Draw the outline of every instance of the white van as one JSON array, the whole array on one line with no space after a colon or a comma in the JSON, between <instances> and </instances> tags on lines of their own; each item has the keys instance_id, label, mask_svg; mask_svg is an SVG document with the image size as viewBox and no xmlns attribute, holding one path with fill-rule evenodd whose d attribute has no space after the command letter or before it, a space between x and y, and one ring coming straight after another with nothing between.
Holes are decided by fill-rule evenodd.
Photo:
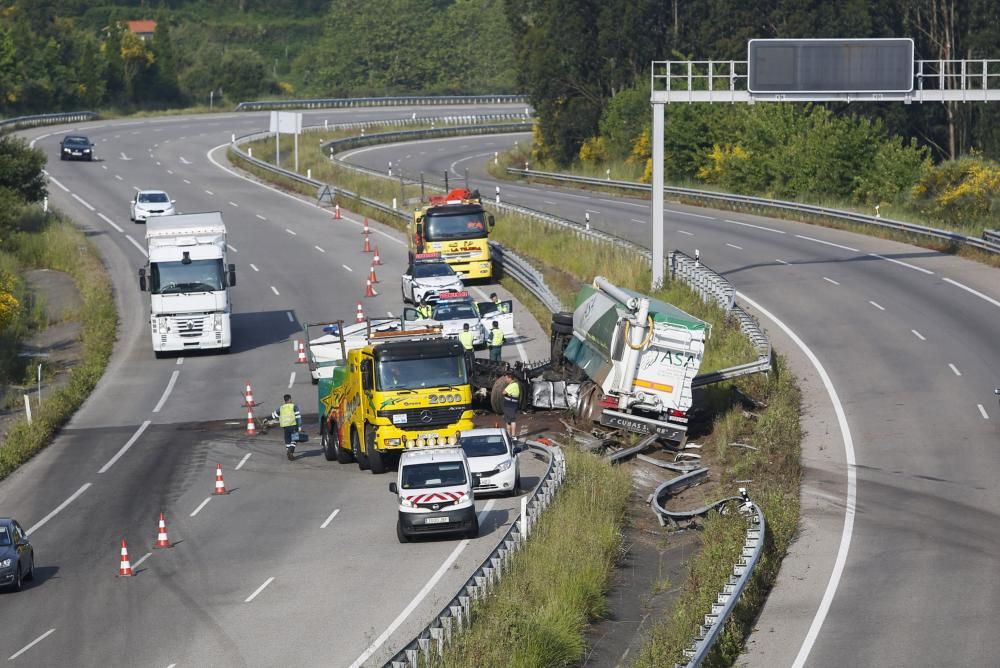
<instances>
[{"instance_id":1,"label":"white van","mask_svg":"<svg viewBox=\"0 0 1000 668\"><path fill-rule=\"evenodd\" d=\"M479 531L472 485L473 479L464 450L460 447L422 447L403 451L398 465L397 482L389 483L389 491L398 495L397 539L402 543L408 542L413 536L452 533L462 533L468 538L477 538Z\"/></svg>"}]
</instances>

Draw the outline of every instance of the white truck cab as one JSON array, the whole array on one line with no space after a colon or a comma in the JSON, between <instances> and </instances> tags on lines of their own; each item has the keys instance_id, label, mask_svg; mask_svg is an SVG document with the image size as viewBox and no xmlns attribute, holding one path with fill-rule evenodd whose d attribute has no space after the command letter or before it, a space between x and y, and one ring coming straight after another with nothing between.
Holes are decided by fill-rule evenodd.
<instances>
[{"instance_id":1,"label":"white truck cab","mask_svg":"<svg viewBox=\"0 0 1000 668\"><path fill-rule=\"evenodd\" d=\"M389 491L398 496L397 539L404 544L414 536L441 534L462 534L468 538L478 537L479 527L474 503L473 478L465 452L461 447L419 447L403 451L398 465L397 482L389 483Z\"/></svg>"}]
</instances>

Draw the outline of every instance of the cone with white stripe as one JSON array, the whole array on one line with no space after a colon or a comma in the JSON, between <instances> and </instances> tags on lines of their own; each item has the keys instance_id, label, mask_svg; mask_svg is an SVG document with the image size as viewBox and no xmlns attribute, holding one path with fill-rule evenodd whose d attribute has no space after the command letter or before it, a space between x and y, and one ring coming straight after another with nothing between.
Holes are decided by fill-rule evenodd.
<instances>
[{"instance_id":1,"label":"cone with white stripe","mask_svg":"<svg viewBox=\"0 0 1000 668\"><path fill-rule=\"evenodd\" d=\"M213 495L224 495L228 494L224 481L221 464L217 464L215 487L213 491Z\"/></svg>"},{"instance_id":2,"label":"cone with white stripe","mask_svg":"<svg viewBox=\"0 0 1000 668\"><path fill-rule=\"evenodd\" d=\"M361 323L365 322L365 317L362 306L362 303L357 301L356 320L357 323Z\"/></svg>"},{"instance_id":3,"label":"cone with white stripe","mask_svg":"<svg viewBox=\"0 0 1000 668\"><path fill-rule=\"evenodd\" d=\"M334 210L334 214L333 219L337 220L341 219L341 215L340 206L339 204L336 204Z\"/></svg>"},{"instance_id":4,"label":"cone with white stripe","mask_svg":"<svg viewBox=\"0 0 1000 668\"><path fill-rule=\"evenodd\" d=\"M379 266L383 264L380 257L378 244L375 248L373 261L374 265Z\"/></svg>"},{"instance_id":5,"label":"cone with white stripe","mask_svg":"<svg viewBox=\"0 0 1000 668\"><path fill-rule=\"evenodd\" d=\"M246 384L245 393L244 392L245 401L244 406L248 407L252 407L256 405L254 400L252 386L250 381L248 380Z\"/></svg>"},{"instance_id":6,"label":"cone with white stripe","mask_svg":"<svg viewBox=\"0 0 1000 668\"><path fill-rule=\"evenodd\" d=\"M377 293L374 289L370 278L366 280L366 291L364 296L367 298L373 297L377 295Z\"/></svg>"},{"instance_id":7,"label":"cone with white stripe","mask_svg":"<svg viewBox=\"0 0 1000 668\"><path fill-rule=\"evenodd\" d=\"M363 251L365 253L369 253L373 252L370 242L370 237L365 235Z\"/></svg>"},{"instance_id":8,"label":"cone with white stripe","mask_svg":"<svg viewBox=\"0 0 1000 668\"><path fill-rule=\"evenodd\" d=\"M155 548L168 548L172 546L169 540L165 520L164 515L161 511L159 519L157 539L154 545Z\"/></svg>"},{"instance_id":9,"label":"cone with white stripe","mask_svg":"<svg viewBox=\"0 0 1000 668\"><path fill-rule=\"evenodd\" d=\"M374 284L378 282L375 271L375 264L373 260L370 270L369 281Z\"/></svg>"},{"instance_id":10,"label":"cone with white stripe","mask_svg":"<svg viewBox=\"0 0 1000 668\"><path fill-rule=\"evenodd\" d=\"M305 351L304 342L300 340L298 343L298 353L296 363L301 364L307 363L307 360Z\"/></svg>"},{"instance_id":11,"label":"cone with white stripe","mask_svg":"<svg viewBox=\"0 0 1000 668\"><path fill-rule=\"evenodd\" d=\"M121 542L120 561L120 569L119 576L124 577L131 577L133 573L127 549L126 540L123 538Z\"/></svg>"},{"instance_id":12,"label":"cone with white stripe","mask_svg":"<svg viewBox=\"0 0 1000 668\"><path fill-rule=\"evenodd\" d=\"M253 414L252 407L248 407L246 431L247 436L254 436L257 434L255 422Z\"/></svg>"},{"instance_id":13,"label":"cone with white stripe","mask_svg":"<svg viewBox=\"0 0 1000 668\"><path fill-rule=\"evenodd\" d=\"M364 217L363 227L362 234L367 236L370 233L368 220L367 217Z\"/></svg>"}]
</instances>

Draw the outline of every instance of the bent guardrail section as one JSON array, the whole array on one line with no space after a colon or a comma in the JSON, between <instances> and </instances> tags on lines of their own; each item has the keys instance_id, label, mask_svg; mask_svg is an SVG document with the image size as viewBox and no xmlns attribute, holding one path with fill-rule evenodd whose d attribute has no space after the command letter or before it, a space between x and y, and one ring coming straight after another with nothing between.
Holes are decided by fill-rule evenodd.
<instances>
[{"instance_id":1,"label":"bent guardrail section","mask_svg":"<svg viewBox=\"0 0 1000 668\"><path fill-rule=\"evenodd\" d=\"M710 204L742 205L754 209L776 209L806 214L846 222L857 223L945 241L953 244L971 246L987 252L1000 253L1000 239L992 238L985 233L983 238L979 238L899 220L874 216L843 210L795 202L669 186L664 186L664 193L701 201ZM652 190L650 185L633 182L571 175L533 170L526 170L508 167L506 173L529 177L543 178L556 181L622 189L648 193Z\"/></svg>"},{"instance_id":2,"label":"bent guardrail section","mask_svg":"<svg viewBox=\"0 0 1000 668\"><path fill-rule=\"evenodd\" d=\"M526 441L532 450L549 455L549 467L529 499L521 505L525 511L521 517L510 526L498 545L486 558L458 592L417 636L384 665L393 668L416 668L422 663L427 666L433 651L439 658L453 635L471 622L472 604L485 597L501 578L512 557L522 546L536 523L539 516L551 503L566 474L565 456L559 446L548 447L536 441Z\"/></svg>"},{"instance_id":3,"label":"bent guardrail section","mask_svg":"<svg viewBox=\"0 0 1000 668\"><path fill-rule=\"evenodd\" d=\"M419 106L504 104L527 103L529 98L525 95L472 95L468 96L403 96L381 97L301 99L293 100L272 100L244 101L236 105L235 111L252 111L290 109L310 109L378 106Z\"/></svg>"},{"instance_id":4,"label":"bent guardrail section","mask_svg":"<svg viewBox=\"0 0 1000 668\"><path fill-rule=\"evenodd\" d=\"M0 133L9 132L32 127L72 122L89 121L98 119L100 114L90 111L79 111L73 112L35 115L23 116L0 120Z\"/></svg>"}]
</instances>

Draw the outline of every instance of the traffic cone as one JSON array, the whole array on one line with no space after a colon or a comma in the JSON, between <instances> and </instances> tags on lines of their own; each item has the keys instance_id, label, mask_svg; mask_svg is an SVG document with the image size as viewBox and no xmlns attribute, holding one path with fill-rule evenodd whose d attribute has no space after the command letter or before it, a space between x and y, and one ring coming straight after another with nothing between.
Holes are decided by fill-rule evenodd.
<instances>
[{"instance_id":1,"label":"traffic cone","mask_svg":"<svg viewBox=\"0 0 1000 668\"><path fill-rule=\"evenodd\" d=\"M228 494L223 477L221 464L217 464L215 487L212 495L224 495Z\"/></svg>"},{"instance_id":2,"label":"traffic cone","mask_svg":"<svg viewBox=\"0 0 1000 668\"><path fill-rule=\"evenodd\" d=\"M372 282L369 278L366 281L366 291L364 296L367 298L376 296L377 292L373 288Z\"/></svg>"},{"instance_id":3,"label":"traffic cone","mask_svg":"<svg viewBox=\"0 0 1000 668\"><path fill-rule=\"evenodd\" d=\"M382 265L382 262L380 257L378 245L375 246L374 256L373 261L374 259L374 265L378 266Z\"/></svg>"},{"instance_id":4,"label":"traffic cone","mask_svg":"<svg viewBox=\"0 0 1000 668\"><path fill-rule=\"evenodd\" d=\"M302 344L301 340L293 340L293 351L296 355L296 363L300 363L301 359L304 355L302 348L301 350Z\"/></svg>"},{"instance_id":5,"label":"traffic cone","mask_svg":"<svg viewBox=\"0 0 1000 668\"><path fill-rule=\"evenodd\" d=\"M248 407L246 431L247 436L255 436L257 432L256 429L252 408Z\"/></svg>"},{"instance_id":6,"label":"traffic cone","mask_svg":"<svg viewBox=\"0 0 1000 668\"><path fill-rule=\"evenodd\" d=\"M163 513L161 511L159 518L158 531L156 543L154 544L154 548L168 548L172 546L168 538L167 530Z\"/></svg>"},{"instance_id":7,"label":"traffic cone","mask_svg":"<svg viewBox=\"0 0 1000 668\"><path fill-rule=\"evenodd\" d=\"M372 249L369 236L365 236L363 252L368 253L372 252Z\"/></svg>"},{"instance_id":8,"label":"traffic cone","mask_svg":"<svg viewBox=\"0 0 1000 668\"><path fill-rule=\"evenodd\" d=\"M378 282L375 271L375 264L373 260L370 271L369 280L373 284Z\"/></svg>"},{"instance_id":9,"label":"traffic cone","mask_svg":"<svg viewBox=\"0 0 1000 668\"><path fill-rule=\"evenodd\" d=\"M119 576L124 577L129 577L133 575L133 573L128 554L126 541L123 537L121 544L120 561L120 569Z\"/></svg>"},{"instance_id":10,"label":"traffic cone","mask_svg":"<svg viewBox=\"0 0 1000 668\"><path fill-rule=\"evenodd\" d=\"M356 320L357 323L361 323L365 322L365 316L363 311L361 302L360 301L357 303Z\"/></svg>"},{"instance_id":11,"label":"traffic cone","mask_svg":"<svg viewBox=\"0 0 1000 668\"><path fill-rule=\"evenodd\" d=\"M256 405L253 397L252 390L252 386L249 380L247 382L244 397L245 395L245 406L252 407Z\"/></svg>"},{"instance_id":12,"label":"traffic cone","mask_svg":"<svg viewBox=\"0 0 1000 668\"><path fill-rule=\"evenodd\" d=\"M366 235L366 237L370 233L368 220L367 217L364 218L362 234Z\"/></svg>"},{"instance_id":13,"label":"traffic cone","mask_svg":"<svg viewBox=\"0 0 1000 668\"><path fill-rule=\"evenodd\" d=\"M336 220L340 220L341 218L341 213L339 204L336 204L334 210L334 214L333 218Z\"/></svg>"},{"instance_id":14,"label":"traffic cone","mask_svg":"<svg viewBox=\"0 0 1000 668\"><path fill-rule=\"evenodd\" d=\"M298 354L297 358L296 363L301 364L307 363L305 349L303 341L298 341Z\"/></svg>"}]
</instances>

